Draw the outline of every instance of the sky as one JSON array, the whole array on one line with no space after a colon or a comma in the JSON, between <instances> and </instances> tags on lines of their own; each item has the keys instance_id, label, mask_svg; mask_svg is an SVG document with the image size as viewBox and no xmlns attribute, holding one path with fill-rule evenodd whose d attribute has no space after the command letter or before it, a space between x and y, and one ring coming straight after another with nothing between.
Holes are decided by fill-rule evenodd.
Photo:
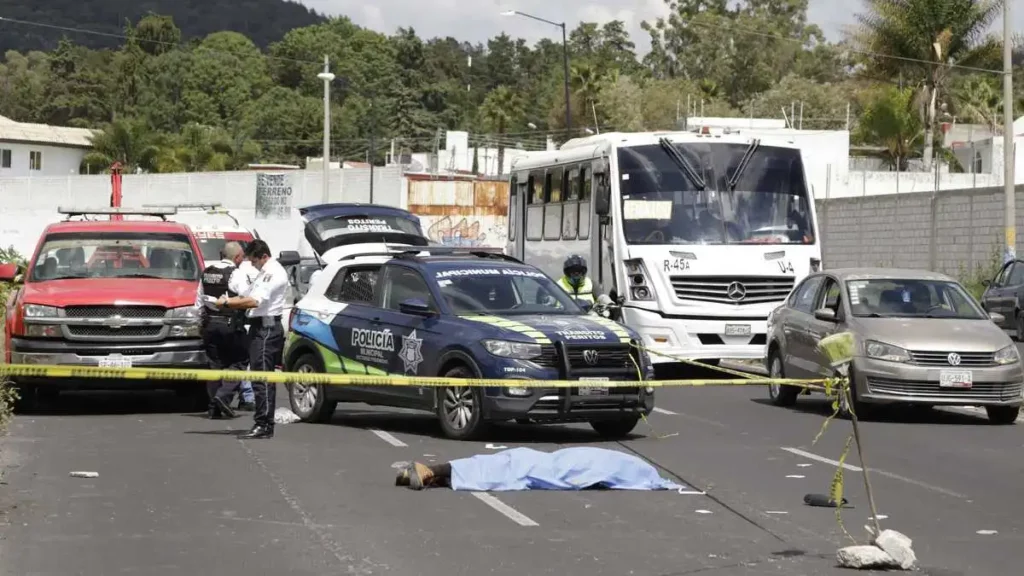
<instances>
[{"instance_id":1,"label":"sky","mask_svg":"<svg viewBox=\"0 0 1024 576\"><path fill-rule=\"evenodd\" d=\"M303 4L327 15L346 15L357 24L389 34L399 27L413 27L421 37L450 36L473 42L482 42L502 32L534 42L545 37L559 39L560 31L555 27L521 17L500 16L501 11L516 10L557 22L566 21L570 30L581 21L605 22L612 20L625 21L639 52L644 53L649 49L649 36L639 27L642 21L655 19L668 13L664 0L373 0L297 0ZM808 19L822 28L830 40L840 40L844 27L854 22L854 14L862 9L863 3L857 0L809 0ZM1019 6L1012 15L1015 30L1024 32L1024 3L1009 0ZM1001 32L1001 20L995 29Z\"/></svg>"}]
</instances>

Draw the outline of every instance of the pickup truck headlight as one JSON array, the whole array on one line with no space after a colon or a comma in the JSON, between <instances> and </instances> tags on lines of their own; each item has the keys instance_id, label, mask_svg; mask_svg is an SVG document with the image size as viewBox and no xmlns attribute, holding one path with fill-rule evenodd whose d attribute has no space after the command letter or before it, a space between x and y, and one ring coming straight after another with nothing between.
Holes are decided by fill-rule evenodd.
<instances>
[{"instance_id":1,"label":"pickup truck headlight","mask_svg":"<svg viewBox=\"0 0 1024 576\"><path fill-rule=\"evenodd\" d=\"M994 360L997 364L1004 365L1012 364L1018 362L1020 359L1018 351L1015 345L1010 345L998 351L994 356Z\"/></svg>"},{"instance_id":2,"label":"pickup truck headlight","mask_svg":"<svg viewBox=\"0 0 1024 576\"><path fill-rule=\"evenodd\" d=\"M187 324L185 325L177 325L171 326L169 333L169 337L176 338L197 338L201 336L199 324Z\"/></svg>"},{"instance_id":3,"label":"pickup truck headlight","mask_svg":"<svg viewBox=\"0 0 1024 576\"><path fill-rule=\"evenodd\" d=\"M198 321L201 317L201 313L199 308L194 305L172 308L169 315L169 318L177 320L193 320Z\"/></svg>"},{"instance_id":4,"label":"pickup truck headlight","mask_svg":"<svg viewBox=\"0 0 1024 576\"><path fill-rule=\"evenodd\" d=\"M483 340L482 344L487 351L491 354L500 357L513 359L528 360L542 356L542 347L538 344L532 344L499 340Z\"/></svg>"},{"instance_id":5,"label":"pickup truck headlight","mask_svg":"<svg viewBox=\"0 0 1024 576\"><path fill-rule=\"evenodd\" d=\"M905 349L885 343L874 341L865 341L865 351L867 356L874 359L896 362L906 362L910 360L910 355Z\"/></svg>"},{"instance_id":6,"label":"pickup truck headlight","mask_svg":"<svg viewBox=\"0 0 1024 576\"><path fill-rule=\"evenodd\" d=\"M26 304L23 308L23 314L25 318L56 318L58 315L58 310L56 307L50 306L31 304Z\"/></svg>"}]
</instances>

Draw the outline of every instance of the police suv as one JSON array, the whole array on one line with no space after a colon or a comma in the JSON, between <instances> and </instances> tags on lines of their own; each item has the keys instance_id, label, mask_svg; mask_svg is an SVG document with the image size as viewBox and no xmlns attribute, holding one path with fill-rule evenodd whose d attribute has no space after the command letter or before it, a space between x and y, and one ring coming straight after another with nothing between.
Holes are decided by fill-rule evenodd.
<instances>
[{"instance_id":1,"label":"police suv","mask_svg":"<svg viewBox=\"0 0 1024 576\"><path fill-rule=\"evenodd\" d=\"M507 387L334 386L292 384L288 386L291 409L305 422L330 420L338 402L355 402L434 411L447 437L464 440L478 435L489 422L515 420L543 423L588 422L599 434L612 438L626 437L654 406L654 390L642 383L654 377L650 358L633 344L641 342L633 331L608 319L586 312L542 271L502 254L469 249L406 246L373 253L349 254L331 263L313 281L308 292L292 311L283 362L287 371L436 377L508 379ZM515 385L517 380L573 380L581 384L571 388L532 388ZM607 381L635 381L637 386L625 388L602 386Z\"/></svg>"}]
</instances>

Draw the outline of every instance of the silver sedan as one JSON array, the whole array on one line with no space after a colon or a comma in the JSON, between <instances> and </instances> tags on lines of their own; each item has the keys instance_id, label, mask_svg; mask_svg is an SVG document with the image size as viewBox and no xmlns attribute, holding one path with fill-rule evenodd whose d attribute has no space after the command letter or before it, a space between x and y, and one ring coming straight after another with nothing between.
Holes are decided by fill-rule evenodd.
<instances>
[{"instance_id":1,"label":"silver sedan","mask_svg":"<svg viewBox=\"0 0 1024 576\"><path fill-rule=\"evenodd\" d=\"M1015 422L1024 403L1024 371L1017 348L1007 334L996 325L1003 319L986 313L958 282L944 275L920 270L875 269L835 269L811 274L795 287L785 303L769 314L765 366L773 378L818 378L831 375L831 367L815 346L819 340L831 334L848 331L856 336L856 352L850 371L854 412L874 404L905 403L929 406L984 406L992 423L1009 424ZM768 391L774 403L785 406L795 404L801 388L773 384ZM841 398L840 409L846 415L851 407Z\"/></svg>"}]
</instances>

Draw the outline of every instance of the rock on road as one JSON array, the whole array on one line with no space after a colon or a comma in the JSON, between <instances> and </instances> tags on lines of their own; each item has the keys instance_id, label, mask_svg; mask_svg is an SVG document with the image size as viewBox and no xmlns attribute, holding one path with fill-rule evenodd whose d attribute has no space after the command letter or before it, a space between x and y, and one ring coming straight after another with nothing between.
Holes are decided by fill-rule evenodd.
<instances>
[{"instance_id":1,"label":"rock on road","mask_svg":"<svg viewBox=\"0 0 1024 576\"><path fill-rule=\"evenodd\" d=\"M444 441L430 415L342 404L331 425L281 424L273 440L241 442L233 435L252 424L248 414L235 421L210 421L196 414L181 413L172 396L153 394L69 394L49 413L19 416L1 443L6 469L0 489L0 573L13 575L206 574L253 574L537 575L546 574L614 575L755 574L820 575L848 573L835 567L835 550L851 543L836 522L834 510L803 505L806 492L827 493L850 423L834 420L816 446L811 443L828 411L823 401L803 398L794 410L769 406L763 388L680 388L659 392L657 411L631 441L603 443L585 426L502 426L481 443ZM1019 426L994 427L978 416L939 410L888 414L864 425L866 454L883 526L911 536L924 575L1003 574L1020 561L1022 505L1019 498L1024 433ZM545 450L581 443L634 451L707 496L666 492L538 492L475 494L438 489L418 493L393 486L394 463L416 460L440 462L505 447L529 446ZM853 508L842 511L845 528L863 544L870 516L859 473L847 470L846 491ZM98 472L98 478L69 477L77 470ZM859 463L854 452L846 461L855 471Z\"/></svg>"}]
</instances>

